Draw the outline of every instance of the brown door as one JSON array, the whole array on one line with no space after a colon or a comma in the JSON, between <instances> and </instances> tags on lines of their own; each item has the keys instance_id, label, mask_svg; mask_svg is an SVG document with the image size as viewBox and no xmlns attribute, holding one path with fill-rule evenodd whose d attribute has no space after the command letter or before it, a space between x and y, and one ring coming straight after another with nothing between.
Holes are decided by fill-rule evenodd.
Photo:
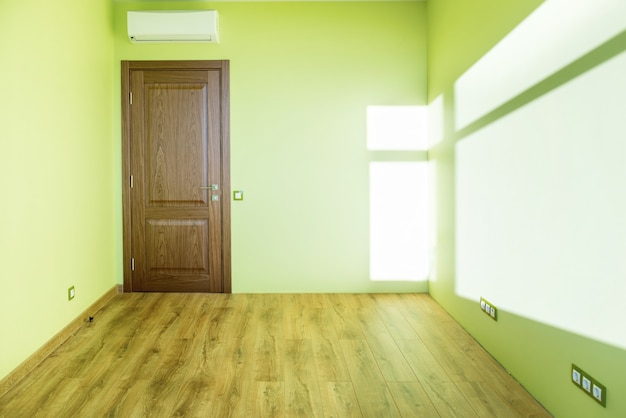
<instances>
[{"instance_id":1,"label":"brown door","mask_svg":"<svg viewBox=\"0 0 626 418\"><path fill-rule=\"evenodd\" d=\"M124 291L191 292L230 292L230 236L228 162L228 61L180 61L176 62L123 62L124 125L124 166L128 171L127 200L124 204L125 253L128 263Z\"/></svg>"}]
</instances>

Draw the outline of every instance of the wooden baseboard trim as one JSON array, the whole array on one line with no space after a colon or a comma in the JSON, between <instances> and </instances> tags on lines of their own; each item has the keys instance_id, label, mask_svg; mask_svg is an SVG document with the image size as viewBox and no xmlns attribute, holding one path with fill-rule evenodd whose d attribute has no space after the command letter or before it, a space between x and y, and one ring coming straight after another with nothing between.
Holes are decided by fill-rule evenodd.
<instances>
[{"instance_id":1,"label":"wooden baseboard trim","mask_svg":"<svg viewBox=\"0 0 626 418\"><path fill-rule=\"evenodd\" d=\"M54 336L4 378L0 382L0 398L13 386L27 375L38 365L56 349L76 333L84 323L88 321L89 316L93 316L97 312L107 305L120 291L121 285L116 285L108 291L76 318Z\"/></svg>"}]
</instances>

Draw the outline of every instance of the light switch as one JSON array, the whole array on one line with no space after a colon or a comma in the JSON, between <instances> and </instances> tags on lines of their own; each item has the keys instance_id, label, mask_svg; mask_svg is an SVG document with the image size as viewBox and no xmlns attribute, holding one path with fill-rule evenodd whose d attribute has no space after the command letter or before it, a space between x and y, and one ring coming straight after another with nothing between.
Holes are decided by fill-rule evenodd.
<instances>
[{"instance_id":1,"label":"light switch","mask_svg":"<svg viewBox=\"0 0 626 418\"><path fill-rule=\"evenodd\" d=\"M238 191L234 191L233 195L234 200L243 200L243 191L237 190Z\"/></svg>"}]
</instances>

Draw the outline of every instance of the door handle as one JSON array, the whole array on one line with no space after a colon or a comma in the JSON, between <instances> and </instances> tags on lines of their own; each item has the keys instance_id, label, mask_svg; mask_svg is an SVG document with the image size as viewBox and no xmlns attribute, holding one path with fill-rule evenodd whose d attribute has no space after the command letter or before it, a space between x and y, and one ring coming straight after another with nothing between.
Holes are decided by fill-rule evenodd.
<instances>
[{"instance_id":1,"label":"door handle","mask_svg":"<svg viewBox=\"0 0 626 418\"><path fill-rule=\"evenodd\" d=\"M219 190L219 188L218 184L213 184L209 186L200 186L200 189L207 190Z\"/></svg>"}]
</instances>

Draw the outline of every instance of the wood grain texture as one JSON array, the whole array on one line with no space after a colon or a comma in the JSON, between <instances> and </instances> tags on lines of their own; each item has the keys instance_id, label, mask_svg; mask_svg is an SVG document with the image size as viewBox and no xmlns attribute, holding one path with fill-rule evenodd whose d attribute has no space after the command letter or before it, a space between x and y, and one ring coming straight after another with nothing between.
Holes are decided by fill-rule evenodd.
<instances>
[{"instance_id":1,"label":"wood grain texture","mask_svg":"<svg viewBox=\"0 0 626 418\"><path fill-rule=\"evenodd\" d=\"M109 303L121 290L117 285L103 295L80 315L60 331L15 369L0 381L0 397L18 382L30 373L44 360L55 353L61 345L67 342L87 321L89 316L93 316Z\"/></svg>"},{"instance_id":2,"label":"wood grain texture","mask_svg":"<svg viewBox=\"0 0 626 418\"><path fill-rule=\"evenodd\" d=\"M123 180L124 291L189 292L231 293L230 219L229 128L229 66L228 61L126 61L122 63L122 120ZM206 190L214 184L217 190Z\"/></svg>"},{"instance_id":3,"label":"wood grain texture","mask_svg":"<svg viewBox=\"0 0 626 418\"><path fill-rule=\"evenodd\" d=\"M0 397L0 417L33 417L103 416L112 417L179 416L200 417L473 417L547 417L551 416L427 295L344 295L290 294L276 295L148 293L119 294L99 312L95 322L85 324Z\"/></svg>"}]
</instances>

